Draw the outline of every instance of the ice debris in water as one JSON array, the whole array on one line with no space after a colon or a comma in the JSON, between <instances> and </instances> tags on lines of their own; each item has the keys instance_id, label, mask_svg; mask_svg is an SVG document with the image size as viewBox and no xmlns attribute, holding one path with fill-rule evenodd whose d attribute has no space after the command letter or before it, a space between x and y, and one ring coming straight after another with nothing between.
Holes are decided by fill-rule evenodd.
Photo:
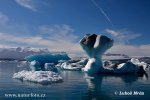
<instances>
[{"instance_id":1,"label":"ice debris in water","mask_svg":"<svg viewBox=\"0 0 150 100\"><path fill-rule=\"evenodd\" d=\"M44 84L46 84L44 85L58 82L62 82L63 78L57 73L50 71L26 71L24 70L17 73L14 73L13 78L22 80L23 81L28 81L36 83Z\"/></svg>"},{"instance_id":2,"label":"ice debris in water","mask_svg":"<svg viewBox=\"0 0 150 100\"><path fill-rule=\"evenodd\" d=\"M134 58L133 57L130 61L137 66L142 66L144 70L148 67L148 64L144 62L140 62L139 59Z\"/></svg>"},{"instance_id":3,"label":"ice debris in water","mask_svg":"<svg viewBox=\"0 0 150 100\"><path fill-rule=\"evenodd\" d=\"M85 58L77 58L79 59L74 59L66 61L61 61L63 60L59 61L59 63L55 66L62 68L60 69L67 70L78 71L82 69L86 64L87 63L87 59Z\"/></svg>"}]
</instances>

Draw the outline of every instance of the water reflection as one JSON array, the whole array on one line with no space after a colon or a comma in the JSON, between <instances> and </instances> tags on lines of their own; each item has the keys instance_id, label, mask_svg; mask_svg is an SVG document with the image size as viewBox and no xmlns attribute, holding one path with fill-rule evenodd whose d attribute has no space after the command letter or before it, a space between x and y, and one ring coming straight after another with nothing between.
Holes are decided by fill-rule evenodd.
<instances>
[{"instance_id":1,"label":"water reflection","mask_svg":"<svg viewBox=\"0 0 150 100\"><path fill-rule=\"evenodd\" d=\"M142 80L145 79L147 80L148 79L148 75L146 74L145 76L145 74L141 76L142 75L138 76L140 75L103 75L105 74L100 75L96 75L92 76L87 74L85 74L85 78L87 83L88 89L87 93L84 95L82 99L85 100L109 100L113 99L110 97L115 97L115 91L110 93L111 90L112 91L113 89L111 88L114 88L114 83L116 87L116 89L124 89L130 85L130 86L135 83L138 79L140 76L140 80L142 77ZM104 83L107 83L109 85L110 89L109 89L110 91L104 90L102 90L102 86L106 84L103 83L104 79L106 81L107 79L107 82ZM123 86L120 84L124 84L126 86L121 87ZM118 83L118 88L117 86ZM112 78L112 82L111 80Z\"/></svg>"},{"instance_id":2,"label":"water reflection","mask_svg":"<svg viewBox=\"0 0 150 100\"><path fill-rule=\"evenodd\" d=\"M97 75L93 76L88 76L90 75L85 74L85 78L88 86L88 90L84 97L83 96L83 100L101 100L106 99L104 100L111 99L101 91L101 88L103 77Z\"/></svg>"}]
</instances>

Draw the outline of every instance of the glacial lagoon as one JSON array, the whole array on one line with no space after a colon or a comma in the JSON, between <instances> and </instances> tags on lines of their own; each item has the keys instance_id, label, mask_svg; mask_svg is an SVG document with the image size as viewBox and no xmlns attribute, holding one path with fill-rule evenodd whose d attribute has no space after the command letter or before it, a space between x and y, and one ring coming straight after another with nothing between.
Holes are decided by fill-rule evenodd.
<instances>
[{"instance_id":1,"label":"glacial lagoon","mask_svg":"<svg viewBox=\"0 0 150 100\"><path fill-rule=\"evenodd\" d=\"M0 62L0 100L18 99L19 100L46 100L44 99L51 100L121 100L131 100L148 100L149 97L150 99L150 78L145 76L137 77L139 76L133 75L118 75L120 76L114 75L101 75L95 76L95 78L91 77L87 77L83 72L79 71L66 71L60 70L60 73L63 78L63 82L51 84L49 85L42 85L40 84L23 81L17 80L12 78L13 74L16 72L23 70L28 70L28 66L19 66L20 62L15 61L9 62L7 62L3 61L5 62ZM17 96L12 97L12 93L18 96L18 94L25 97L15 97ZM147 72L147 73L150 77L150 71L148 67Z\"/></svg>"}]
</instances>

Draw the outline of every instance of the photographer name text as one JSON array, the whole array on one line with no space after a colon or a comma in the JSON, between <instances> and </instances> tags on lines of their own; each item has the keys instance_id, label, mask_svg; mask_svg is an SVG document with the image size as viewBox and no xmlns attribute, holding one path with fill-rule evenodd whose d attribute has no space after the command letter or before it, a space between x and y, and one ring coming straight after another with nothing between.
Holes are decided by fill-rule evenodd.
<instances>
[{"instance_id":1,"label":"photographer name text","mask_svg":"<svg viewBox=\"0 0 150 100\"><path fill-rule=\"evenodd\" d=\"M143 96L144 94L144 92L142 91L117 91L116 90L115 95L125 96L129 95L127 96L132 95L136 95Z\"/></svg>"}]
</instances>

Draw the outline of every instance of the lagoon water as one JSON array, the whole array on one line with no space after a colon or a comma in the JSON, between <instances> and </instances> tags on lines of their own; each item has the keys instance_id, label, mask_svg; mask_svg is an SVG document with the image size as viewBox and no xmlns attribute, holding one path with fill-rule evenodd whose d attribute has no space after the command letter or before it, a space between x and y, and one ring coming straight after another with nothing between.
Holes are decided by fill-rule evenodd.
<instances>
[{"instance_id":1,"label":"lagoon water","mask_svg":"<svg viewBox=\"0 0 150 100\"><path fill-rule=\"evenodd\" d=\"M0 100L7 100L11 99L24 100L46 100L44 99L51 100L121 100L131 100L150 100L150 69L147 69L147 73L149 77L143 76L139 77L135 75L121 75L115 76L109 75L99 75L94 78L87 78L85 74L83 72L77 71L60 71L64 81L62 83L58 83L47 85L42 85L34 83L28 82L23 82L12 78L12 77L14 73L24 69L28 70L28 68L26 67L18 67L19 63L21 62L17 62L13 61L15 62L0 62ZM38 94L44 96L42 97L16 97L6 96L9 94ZM134 94L134 92L138 92L140 94Z\"/></svg>"}]
</instances>

